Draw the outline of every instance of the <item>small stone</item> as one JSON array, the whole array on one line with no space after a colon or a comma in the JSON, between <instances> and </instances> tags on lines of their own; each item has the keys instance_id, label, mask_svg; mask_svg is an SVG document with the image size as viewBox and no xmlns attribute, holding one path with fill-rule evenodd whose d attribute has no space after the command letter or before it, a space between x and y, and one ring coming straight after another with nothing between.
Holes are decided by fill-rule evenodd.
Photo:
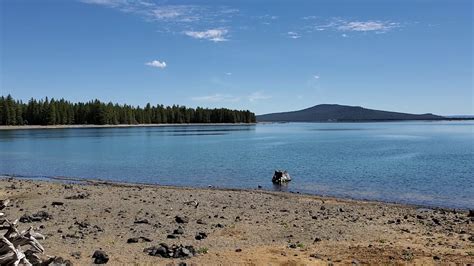
<instances>
[{"instance_id":1,"label":"small stone","mask_svg":"<svg viewBox=\"0 0 474 266\"><path fill-rule=\"evenodd\" d=\"M138 219L133 222L136 224L149 224L149 220L147 219Z\"/></svg>"},{"instance_id":2,"label":"small stone","mask_svg":"<svg viewBox=\"0 0 474 266\"><path fill-rule=\"evenodd\" d=\"M180 227L176 229L173 231L173 234L177 234L180 235L184 234L184 232L183 228Z\"/></svg>"},{"instance_id":3,"label":"small stone","mask_svg":"<svg viewBox=\"0 0 474 266\"><path fill-rule=\"evenodd\" d=\"M186 217L176 216L175 219L176 222L179 223L188 223L189 221L190 220Z\"/></svg>"},{"instance_id":4,"label":"small stone","mask_svg":"<svg viewBox=\"0 0 474 266\"><path fill-rule=\"evenodd\" d=\"M80 259L81 257L81 252L77 251L76 252L72 252L70 255L74 258L76 259Z\"/></svg>"},{"instance_id":5,"label":"small stone","mask_svg":"<svg viewBox=\"0 0 474 266\"><path fill-rule=\"evenodd\" d=\"M105 252L100 250L96 250L92 256L93 259L95 264L105 264L109 261L109 257Z\"/></svg>"},{"instance_id":6,"label":"small stone","mask_svg":"<svg viewBox=\"0 0 474 266\"><path fill-rule=\"evenodd\" d=\"M207 234L203 232L198 232L200 233L196 234L195 239L198 240L202 240L206 238L207 238Z\"/></svg>"},{"instance_id":7,"label":"small stone","mask_svg":"<svg viewBox=\"0 0 474 266\"><path fill-rule=\"evenodd\" d=\"M432 259L436 260L440 260L441 258L438 256L436 255L432 257L434 258Z\"/></svg>"},{"instance_id":8,"label":"small stone","mask_svg":"<svg viewBox=\"0 0 474 266\"><path fill-rule=\"evenodd\" d=\"M54 206L61 206L65 204L62 202L57 201L53 201L51 205Z\"/></svg>"},{"instance_id":9,"label":"small stone","mask_svg":"<svg viewBox=\"0 0 474 266\"><path fill-rule=\"evenodd\" d=\"M237 252L242 252L242 249L238 248L234 251Z\"/></svg>"}]
</instances>

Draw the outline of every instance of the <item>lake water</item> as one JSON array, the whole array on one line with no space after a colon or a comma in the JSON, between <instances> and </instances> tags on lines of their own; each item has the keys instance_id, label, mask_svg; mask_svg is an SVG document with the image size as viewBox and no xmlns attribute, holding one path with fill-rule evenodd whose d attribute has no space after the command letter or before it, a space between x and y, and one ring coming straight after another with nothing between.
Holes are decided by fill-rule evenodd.
<instances>
[{"instance_id":1,"label":"lake water","mask_svg":"<svg viewBox=\"0 0 474 266\"><path fill-rule=\"evenodd\" d=\"M193 126L122 128L24 130L0 131L0 174L20 175L33 178L38 177L61 176L104 179L118 181L152 183L167 185L206 187L210 185L229 188L255 188L259 185L268 190L279 189L313 194L457 208L474 208L474 122L394 122L390 123L309 123L263 124L247 126ZM287 169L294 180L286 187L280 188L272 186L271 179L274 169Z\"/></svg>"}]
</instances>

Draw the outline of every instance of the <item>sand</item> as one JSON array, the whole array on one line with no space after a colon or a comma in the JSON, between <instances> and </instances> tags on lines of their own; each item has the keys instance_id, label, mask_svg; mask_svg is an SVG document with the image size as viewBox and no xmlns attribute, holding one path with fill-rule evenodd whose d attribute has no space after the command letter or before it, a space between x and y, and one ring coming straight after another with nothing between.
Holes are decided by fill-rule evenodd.
<instances>
[{"instance_id":1,"label":"sand","mask_svg":"<svg viewBox=\"0 0 474 266\"><path fill-rule=\"evenodd\" d=\"M189 265L280 265L357 264L419 264L474 263L474 218L468 216L467 211L457 211L441 209L424 209L419 207L377 202L359 201L258 190L229 190L209 188L205 189L124 184L89 181L71 184L3 177L0 181L0 199L11 199L14 203L4 211L9 219L14 219L44 210L51 215L51 219L38 222L20 223L20 229L32 226L45 235L46 239L41 241L46 251L44 256L60 256L71 261L75 265L89 265L94 261L91 257L95 250L104 250L110 257L108 264L177 265L183 262ZM151 256L144 252L145 248L158 245L158 243L192 245L201 253L189 259L174 259ZM146 237L152 242L127 243L128 238ZM188 223L176 223L176 216L188 219ZM195 239L197 233L205 233L208 237L201 240ZM180 226L184 234L172 234ZM64 204L52 206L53 201ZM170 234L177 238L167 238Z\"/></svg>"}]
</instances>

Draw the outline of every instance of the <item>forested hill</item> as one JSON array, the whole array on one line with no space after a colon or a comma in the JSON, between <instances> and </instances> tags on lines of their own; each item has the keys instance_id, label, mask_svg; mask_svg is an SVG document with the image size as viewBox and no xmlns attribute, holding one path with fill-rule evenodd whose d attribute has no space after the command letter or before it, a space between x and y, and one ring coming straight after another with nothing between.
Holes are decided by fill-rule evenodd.
<instances>
[{"instance_id":1,"label":"forested hill","mask_svg":"<svg viewBox=\"0 0 474 266\"><path fill-rule=\"evenodd\" d=\"M73 103L63 99L58 100L45 98L40 100L32 99L27 103L14 99L10 95L0 97L0 125L66 125L95 124L99 125L110 124L159 124L174 123L178 124L183 123L253 123L256 121L255 114L247 110L232 110L223 108L217 109L208 109L199 107L195 109L177 105L169 106L158 105L152 106L148 104L144 107L114 104L110 102L106 103L96 100L83 103L84 102Z\"/></svg>"},{"instance_id":2,"label":"forested hill","mask_svg":"<svg viewBox=\"0 0 474 266\"><path fill-rule=\"evenodd\" d=\"M357 106L349 106L333 104L323 104L297 111L289 112L266 114L257 116L257 122L311 122L334 121L345 121L349 122L364 121L383 121L406 120L440 120L446 118L431 114L413 114L394 112L384 111L369 109Z\"/></svg>"}]
</instances>

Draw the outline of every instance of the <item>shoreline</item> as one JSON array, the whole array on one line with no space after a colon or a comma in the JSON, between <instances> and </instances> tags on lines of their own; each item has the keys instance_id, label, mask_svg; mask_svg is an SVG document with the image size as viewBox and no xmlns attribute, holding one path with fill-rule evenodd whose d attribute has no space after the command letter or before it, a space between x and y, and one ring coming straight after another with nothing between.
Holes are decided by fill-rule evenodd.
<instances>
[{"instance_id":1,"label":"shoreline","mask_svg":"<svg viewBox=\"0 0 474 266\"><path fill-rule=\"evenodd\" d=\"M259 124L263 125L274 124L303 123L316 123L327 124L350 123L385 123L408 122L437 122L470 121L474 121L474 118L446 118L448 119L426 120L367 120L353 121L349 120L347 121L299 121L293 122L281 121L267 122L265 121L253 123L192 123L170 124L121 124L113 125L109 124L103 125L88 124L80 125L22 125L12 126L0 125L0 131L13 130L22 130L45 129L78 129L85 128L83 129L92 128L117 128L162 127L176 127L183 126L181 127L196 126L254 126Z\"/></svg>"},{"instance_id":2,"label":"shoreline","mask_svg":"<svg viewBox=\"0 0 474 266\"><path fill-rule=\"evenodd\" d=\"M344 202L358 202L384 204L419 209L425 209L449 211L469 212L470 208L460 208L448 207L425 204L405 203L401 202L362 198L325 195L300 192L288 191L269 190L264 188L243 188L221 187L210 185L208 187L168 185L153 183L128 182L124 181L116 181L97 178L86 178L62 176L26 176L16 175L0 174L0 180L9 178L18 179L22 179L34 181L38 181L62 183L74 183L88 185L94 185L96 184L108 186L127 187L149 187L163 189L192 190L216 190L223 191L246 192L250 192L257 191L262 193L277 194L286 194L290 195L312 197L318 199L327 199Z\"/></svg>"},{"instance_id":3,"label":"shoreline","mask_svg":"<svg viewBox=\"0 0 474 266\"><path fill-rule=\"evenodd\" d=\"M106 125L96 125L92 124L80 125L32 125L10 126L3 126L5 125L0 126L0 130L20 130L43 129L78 129L85 128L83 129L92 128L123 128L146 127L174 127L181 126L185 127L190 126L250 126L258 124L256 123L182 123L180 124L122 124L112 125L108 124Z\"/></svg>"},{"instance_id":4,"label":"shoreline","mask_svg":"<svg viewBox=\"0 0 474 266\"><path fill-rule=\"evenodd\" d=\"M103 250L110 256L110 264L166 265L171 263L177 265L181 262L198 265L233 265L237 264L272 265L325 265L329 263L342 264L421 264L472 263L474 259L474 217L469 217L468 212L445 209L430 209L407 205L326 197L311 195L251 189L199 188L140 184L60 177L53 180L36 180L4 176L0 178L0 200L10 199L13 203L3 211L10 220L31 216L40 211L46 212L49 218L40 221L20 222L21 231L30 226L47 237L41 241L48 256L59 256L79 265L91 264L94 250ZM160 244L191 245L200 252L186 259L173 259L150 255L143 250Z\"/></svg>"}]
</instances>

